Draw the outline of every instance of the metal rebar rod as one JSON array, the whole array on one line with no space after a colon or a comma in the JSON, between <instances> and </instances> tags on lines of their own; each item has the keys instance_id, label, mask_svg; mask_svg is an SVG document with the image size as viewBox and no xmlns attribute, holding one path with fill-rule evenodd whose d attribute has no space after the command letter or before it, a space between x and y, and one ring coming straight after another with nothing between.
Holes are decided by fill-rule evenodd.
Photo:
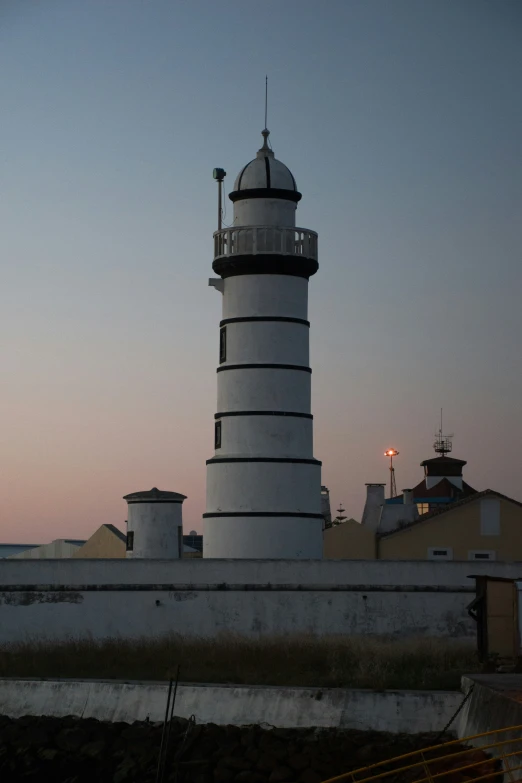
<instances>
[{"instance_id":1,"label":"metal rebar rod","mask_svg":"<svg viewBox=\"0 0 522 783\"><path fill-rule=\"evenodd\" d=\"M173 716L179 680L180 666L178 663L176 671L174 690L170 704L170 713L168 719L166 730L166 736L163 751L163 759L162 763L159 783L163 783L164 776L170 737Z\"/></svg>"},{"instance_id":2,"label":"metal rebar rod","mask_svg":"<svg viewBox=\"0 0 522 783\"><path fill-rule=\"evenodd\" d=\"M163 749L164 745L167 724L169 713L171 698L172 689L173 683L172 677L169 681L168 695L166 707L165 716L163 724L158 760L158 764L156 772L155 783L159 783L162 764Z\"/></svg>"}]
</instances>

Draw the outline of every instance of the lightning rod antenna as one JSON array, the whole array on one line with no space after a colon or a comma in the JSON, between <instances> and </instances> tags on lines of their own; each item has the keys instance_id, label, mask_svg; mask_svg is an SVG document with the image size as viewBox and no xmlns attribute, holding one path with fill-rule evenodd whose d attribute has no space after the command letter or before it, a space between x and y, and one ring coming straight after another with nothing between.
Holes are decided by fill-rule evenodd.
<instances>
[{"instance_id":1,"label":"lightning rod antenna","mask_svg":"<svg viewBox=\"0 0 522 783\"><path fill-rule=\"evenodd\" d=\"M265 123L264 127L266 131L267 128L267 115L268 95L268 77L266 74L265 79Z\"/></svg>"}]
</instances>

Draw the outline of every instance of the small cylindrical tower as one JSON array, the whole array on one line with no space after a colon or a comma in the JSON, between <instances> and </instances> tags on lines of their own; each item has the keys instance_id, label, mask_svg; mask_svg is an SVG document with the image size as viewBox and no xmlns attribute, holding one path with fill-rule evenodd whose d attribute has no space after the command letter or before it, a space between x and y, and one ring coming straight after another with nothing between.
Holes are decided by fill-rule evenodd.
<instances>
[{"instance_id":1,"label":"small cylindrical tower","mask_svg":"<svg viewBox=\"0 0 522 783\"><path fill-rule=\"evenodd\" d=\"M170 491L162 491L154 487L150 491L136 492L123 496L128 505L127 536L127 545L126 558L134 558L178 559L183 557L182 504L186 496Z\"/></svg>"},{"instance_id":2,"label":"small cylindrical tower","mask_svg":"<svg viewBox=\"0 0 522 783\"><path fill-rule=\"evenodd\" d=\"M289 168L276 159L268 144L269 131L264 130L264 143L254 159L241 170L229 197L234 205L233 226L214 233L214 271L223 279L213 286L223 294L223 313L220 325L217 412L215 416L215 455L207 461L207 508L205 516L204 558L322 558L321 463L313 457L313 420L311 412L311 374L309 355L308 280L318 269L316 232L296 227L295 212L301 196Z\"/></svg>"}]
</instances>

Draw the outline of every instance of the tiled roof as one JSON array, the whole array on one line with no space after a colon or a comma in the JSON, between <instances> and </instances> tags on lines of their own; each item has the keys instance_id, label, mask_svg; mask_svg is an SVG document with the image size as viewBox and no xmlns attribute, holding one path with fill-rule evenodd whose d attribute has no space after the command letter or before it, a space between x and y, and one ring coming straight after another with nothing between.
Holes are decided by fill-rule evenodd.
<instances>
[{"instance_id":1,"label":"tiled roof","mask_svg":"<svg viewBox=\"0 0 522 783\"><path fill-rule=\"evenodd\" d=\"M432 465L436 465L440 464L449 463L455 466L459 465L462 466L466 465L468 463L466 461L446 456L440 456L427 459L420 463L421 466L424 466L428 464Z\"/></svg>"},{"instance_id":2,"label":"tiled roof","mask_svg":"<svg viewBox=\"0 0 522 783\"><path fill-rule=\"evenodd\" d=\"M422 515L415 521L405 524L395 530L379 535L382 539L396 534L430 520L435 517L446 513L466 504L489 495L503 499L522 507L522 502L516 500L491 489L486 490L474 493L455 502L441 505L441 507Z\"/></svg>"},{"instance_id":3,"label":"tiled roof","mask_svg":"<svg viewBox=\"0 0 522 783\"><path fill-rule=\"evenodd\" d=\"M426 483L424 479L412 490L414 499L444 497L454 497L456 500L476 493L476 490L463 481L462 491L446 478L442 478L439 482L430 488L426 488Z\"/></svg>"}]
</instances>

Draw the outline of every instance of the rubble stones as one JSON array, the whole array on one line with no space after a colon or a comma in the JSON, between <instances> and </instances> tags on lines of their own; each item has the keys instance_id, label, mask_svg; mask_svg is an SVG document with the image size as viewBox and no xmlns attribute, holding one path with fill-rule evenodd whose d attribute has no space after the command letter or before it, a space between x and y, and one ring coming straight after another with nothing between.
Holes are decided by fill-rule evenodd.
<instances>
[{"instance_id":1,"label":"rubble stones","mask_svg":"<svg viewBox=\"0 0 522 783\"><path fill-rule=\"evenodd\" d=\"M266 726L235 727L210 724L198 726L178 718L171 725L163 783L317 783L358 768L433 745L436 738L433 734L401 735L334 729L276 729ZM155 783L162 731L162 723L138 722L132 724L100 722L92 719L29 717L13 720L0 716L0 781L7 783L24 783L47 780L59 783ZM498 770L498 763L478 749L464 756L434 762L433 772L448 771L441 780L445 783L462 783ZM418 769L408 771L403 780L412 783L425 775ZM477 766L459 773L457 767L476 762ZM500 783L500 774L487 779ZM452 753L463 748L452 745Z\"/></svg>"}]
</instances>

